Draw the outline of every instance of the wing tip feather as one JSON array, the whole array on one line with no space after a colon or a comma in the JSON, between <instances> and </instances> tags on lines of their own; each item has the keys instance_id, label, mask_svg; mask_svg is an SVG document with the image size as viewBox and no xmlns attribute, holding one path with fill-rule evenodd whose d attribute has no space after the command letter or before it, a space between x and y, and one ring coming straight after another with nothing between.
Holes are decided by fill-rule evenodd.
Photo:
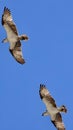
<instances>
[{"instance_id":1,"label":"wing tip feather","mask_svg":"<svg viewBox=\"0 0 73 130\"><path fill-rule=\"evenodd\" d=\"M3 12L1 22L2 25L4 25L4 15L8 13L11 15L11 13L10 9L8 9L5 5Z\"/></svg>"},{"instance_id":2,"label":"wing tip feather","mask_svg":"<svg viewBox=\"0 0 73 130\"><path fill-rule=\"evenodd\" d=\"M5 6L4 9L4 13L6 11L11 12L10 9Z\"/></svg>"},{"instance_id":3,"label":"wing tip feather","mask_svg":"<svg viewBox=\"0 0 73 130\"><path fill-rule=\"evenodd\" d=\"M46 88L46 86L44 84L40 84L40 89Z\"/></svg>"},{"instance_id":4,"label":"wing tip feather","mask_svg":"<svg viewBox=\"0 0 73 130\"><path fill-rule=\"evenodd\" d=\"M43 97L42 90L47 87L43 84L40 84L40 88L39 93L41 99L43 99Z\"/></svg>"}]
</instances>

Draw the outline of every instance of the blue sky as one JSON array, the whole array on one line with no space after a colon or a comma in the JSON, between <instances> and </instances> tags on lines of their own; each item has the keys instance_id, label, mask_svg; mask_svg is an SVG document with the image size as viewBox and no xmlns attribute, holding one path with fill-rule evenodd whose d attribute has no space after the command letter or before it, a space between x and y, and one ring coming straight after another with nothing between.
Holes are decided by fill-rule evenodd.
<instances>
[{"instance_id":1,"label":"blue sky","mask_svg":"<svg viewBox=\"0 0 73 130\"><path fill-rule=\"evenodd\" d=\"M19 1L11 0L1 0L0 3L0 19L1 19L4 6L8 7L11 10L14 22L16 23L19 34L27 34L29 37L29 41L25 42L22 41L22 49L24 57L26 61L26 64L22 65L21 65L15 61L8 50L9 48L9 44L2 44L1 41L6 37L6 33L0 22L0 129L3 130L25 130L23 129L30 130L28 129L37 130L46 130L51 129L49 130L54 130L55 128L50 121L50 117L42 117L41 115L45 110L46 109L44 104L41 100L39 96L39 89L40 83L41 83L45 84L48 89L53 97L54 97L58 106L60 106L63 104L67 106L68 112L67 114L63 114L63 120L65 124L67 130L71 130L73 126L73 122L72 118L73 112L73 105L72 101L73 97L73 1L64 0L58 1L60 0L36 0L38 1L30 0L17 0Z\"/></svg>"}]
</instances>

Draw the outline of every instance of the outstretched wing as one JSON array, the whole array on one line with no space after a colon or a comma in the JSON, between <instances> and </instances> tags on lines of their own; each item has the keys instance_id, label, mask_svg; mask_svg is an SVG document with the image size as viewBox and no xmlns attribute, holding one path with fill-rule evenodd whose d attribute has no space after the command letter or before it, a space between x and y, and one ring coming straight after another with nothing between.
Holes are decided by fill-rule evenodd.
<instances>
[{"instance_id":1,"label":"outstretched wing","mask_svg":"<svg viewBox=\"0 0 73 130\"><path fill-rule=\"evenodd\" d=\"M4 11L2 17L2 22L1 22L3 26L4 26L7 33L8 33L10 29L17 35L18 35L18 33L15 25L12 18L10 10L8 8L4 7Z\"/></svg>"},{"instance_id":2,"label":"outstretched wing","mask_svg":"<svg viewBox=\"0 0 73 130\"><path fill-rule=\"evenodd\" d=\"M18 62L21 64L24 64L25 63L25 59L24 61L22 54L21 45L20 41L18 41L15 46L14 49L10 50L12 49L9 49L12 55L16 60Z\"/></svg>"},{"instance_id":3,"label":"outstretched wing","mask_svg":"<svg viewBox=\"0 0 73 130\"><path fill-rule=\"evenodd\" d=\"M40 96L40 97L43 101L45 104L47 108L52 107L56 107L56 105L55 101L52 96L51 96L49 92L45 86L46 85L42 85L41 83L40 88L39 92Z\"/></svg>"},{"instance_id":4,"label":"outstretched wing","mask_svg":"<svg viewBox=\"0 0 73 130\"><path fill-rule=\"evenodd\" d=\"M51 120L51 121L57 129L58 130L65 130L65 127L63 121L62 123L62 118L60 113L57 113L54 121Z\"/></svg>"}]
</instances>

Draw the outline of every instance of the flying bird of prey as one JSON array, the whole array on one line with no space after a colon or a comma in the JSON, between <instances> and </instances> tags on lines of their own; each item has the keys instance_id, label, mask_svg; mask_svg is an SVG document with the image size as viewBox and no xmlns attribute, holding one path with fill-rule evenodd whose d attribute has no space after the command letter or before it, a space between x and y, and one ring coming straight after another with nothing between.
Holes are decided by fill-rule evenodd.
<instances>
[{"instance_id":1,"label":"flying bird of prey","mask_svg":"<svg viewBox=\"0 0 73 130\"><path fill-rule=\"evenodd\" d=\"M65 128L64 124L62 120L62 116L61 116L60 112L65 112L66 114L67 110L66 108L63 104L61 107L57 107L57 106L54 99L53 98L50 94L46 87L45 86L45 85L40 84L40 90L39 91L40 97L43 101L45 103L47 110L41 115L44 116L50 115L51 119L51 121L57 129L58 130L65 130Z\"/></svg>"},{"instance_id":2,"label":"flying bird of prey","mask_svg":"<svg viewBox=\"0 0 73 130\"><path fill-rule=\"evenodd\" d=\"M21 64L24 64L25 62L24 57L23 59L21 44L20 40L28 40L28 36L24 35L26 34L22 35L19 36L17 30L15 23L13 21L11 13L9 9L5 7L2 15L2 24L4 27L6 31L7 35L8 36L4 39L3 39L2 43L3 41L4 43L9 42L10 44L9 50L12 55L16 60L18 62Z\"/></svg>"}]
</instances>

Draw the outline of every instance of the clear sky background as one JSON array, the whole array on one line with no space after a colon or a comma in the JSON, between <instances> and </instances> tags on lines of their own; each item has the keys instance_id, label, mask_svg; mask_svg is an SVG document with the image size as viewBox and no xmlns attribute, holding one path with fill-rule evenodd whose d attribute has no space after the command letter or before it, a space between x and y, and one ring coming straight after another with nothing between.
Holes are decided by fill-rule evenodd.
<instances>
[{"instance_id":1,"label":"clear sky background","mask_svg":"<svg viewBox=\"0 0 73 130\"><path fill-rule=\"evenodd\" d=\"M29 41L26 42L22 41L22 49L24 57L26 61L26 64L22 65L16 62L10 53L8 49L9 49L9 44L2 44L2 40L6 37L6 33L0 22L0 129L3 130L55 130L55 128L51 122L49 117L42 117L41 115L45 110L46 109L44 104L41 100L39 95L39 91L40 83L41 83L45 84L48 89L53 97L54 97L58 106L61 106L63 103L67 108L69 113L65 114L61 114L63 115L63 120L67 130L72 130L73 128L73 100L72 102L73 96L73 1L71 0L36 0L0 0L0 19L1 19L4 7L4 6L8 7L11 11L13 18L13 19L16 24L19 34L27 34L29 37Z\"/></svg>"}]
</instances>

